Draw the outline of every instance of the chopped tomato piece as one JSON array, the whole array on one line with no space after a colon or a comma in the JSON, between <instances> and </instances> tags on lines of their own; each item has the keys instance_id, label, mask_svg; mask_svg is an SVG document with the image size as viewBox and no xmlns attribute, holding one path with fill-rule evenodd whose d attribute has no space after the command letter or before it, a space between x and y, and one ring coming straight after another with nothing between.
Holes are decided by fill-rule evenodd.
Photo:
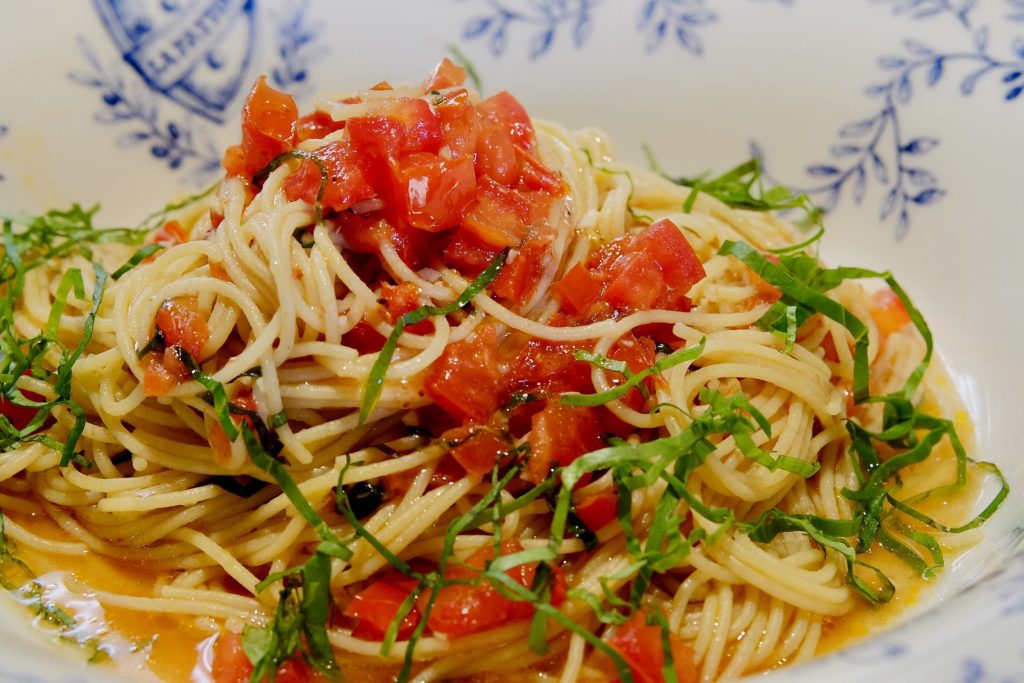
<instances>
[{"instance_id":1,"label":"chopped tomato piece","mask_svg":"<svg viewBox=\"0 0 1024 683\"><path fill-rule=\"evenodd\" d=\"M870 312L883 337L898 331L911 321L908 311L896 293L891 288L886 288L873 293Z\"/></svg>"},{"instance_id":2,"label":"chopped tomato piece","mask_svg":"<svg viewBox=\"0 0 1024 683\"><path fill-rule=\"evenodd\" d=\"M447 229L458 224L468 204L474 199L477 183L472 160L467 157L445 160L435 154L415 153L402 158L398 173L398 184L405 202L408 222L414 227L431 232Z\"/></svg>"},{"instance_id":3,"label":"chopped tomato piece","mask_svg":"<svg viewBox=\"0 0 1024 683\"><path fill-rule=\"evenodd\" d=\"M418 584L415 579L411 579L396 571L391 571L355 595L343 611L344 615L358 620L353 632L354 637L372 641L381 641L391 623L397 615L401 606ZM398 639L405 640L411 635L420 619L419 610L415 604L399 626Z\"/></svg>"},{"instance_id":4,"label":"chopped tomato piece","mask_svg":"<svg viewBox=\"0 0 1024 683\"><path fill-rule=\"evenodd\" d=\"M183 228L179 222L175 220L168 221L151 236L149 242L161 245L168 248L187 242L189 238L188 232Z\"/></svg>"},{"instance_id":5,"label":"chopped tomato piece","mask_svg":"<svg viewBox=\"0 0 1024 683\"><path fill-rule=\"evenodd\" d=\"M541 190L555 196L559 196L567 192L568 186L558 174L545 166L536 158L521 147L516 146L515 150L520 163L521 173L521 180L524 186L530 189Z\"/></svg>"},{"instance_id":6,"label":"chopped tomato piece","mask_svg":"<svg viewBox=\"0 0 1024 683\"><path fill-rule=\"evenodd\" d=\"M505 186L513 186L517 183L520 173L520 158L516 151L517 146L528 150L534 145L534 131L528 115L519 102L507 92L502 91L480 102L476 108L481 118L481 129L477 145L477 175L487 175Z\"/></svg>"},{"instance_id":7,"label":"chopped tomato piece","mask_svg":"<svg viewBox=\"0 0 1024 683\"><path fill-rule=\"evenodd\" d=\"M373 115L385 117L399 123L398 151L402 153L419 152L437 152L441 146L442 134L440 120L425 100L417 98L399 98L385 102L373 111Z\"/></svg>"},{"instance_id":8,"label":"chopped tomato piece","mask_svg":"<svg viewBox=\"0 0 1024 683\"><path fill-rule=\"evenodd\" d=\"M596 532L616 519L618 507L618 497L615 489L607 489L586 497L574 504L574 511L577 517L590 530Z\"/></svg>"},{"instance_id":9,"label":"chopped tomato piece","mask_svg":"<svg viewBox=\"0 0 1024 683\"><path fill-rule=\"evenodd\" d=\"M532 338L522 348L511 365L510 380L516 388L527 391L537 389L550 393L559 393L569 391L584 392L592 389L590 366L586 363L577 361L575 357L575 350L586 348L582 343L561 343Z\"/></svg>"},{"instance_id":10,"label":"chopped tomato piece","mask_svg":"<svg viewBox=\"0 0 1024 683\"><path fill-rule=\"evenodd\" d=\"M630 667L636 683L664 683L665 679L663 669L665 662L665 654L662 643L662 633L660 627L647 625L645 613L639 610L630 621L622 625L609 641L609 645L616 649ZM679 683L695 683L699 680L693 649L678 638L674 633L670 633L669 638L675 672Z\"/></svg>"},{"instance_id":11,"label":"chopped tomato piece","mask_svg":"<svg viewBox=\"0 0 1024 683\"><path fill-rule=\"evenodd\" d=\"M147 355L143 361L143 383L144 395L148 397L162 396L180 384L188 380L190 376L188 369L182 364L173 347L169 347L162 354L154 352Z\"/></svg>"},{"instance_id":12,"label":"chopped tomato piece","mask_svg":"<svg viewBox=\"0 0 1024 683\"><path fill-rule=\"evenodd\" d=\"M442 259L445 264L466 276L475 278L493 261L501 250L483 243L473 233L460 228L453 231L453 237L443 251Z\"/></svg>"},{"instance_id":13,"label":"chopped tomato piece","mask_svg":"<svg viewBox=\"0 0 1024 683\"><path fill-rule=\"evenodd\" d=\"M210 672L214 683L248 683L254 669L243 649L241 635L233 632L223 632L217 636L213 646L213 659ZM275 679L276 683L308 683L313 680L312 668L298 657L294 657L277 668Z\"/></svg>"},{"instance_id":14,"label":"chopped tomato piece","mask_svg":"<svg viewBox=\"0 0 1024 683\"><path fill-rule=\"evenodd\" d=\"M508 260L499 275L491 286L491 291L501 298L511 302L524 303L534 289L544 272L544 259L549 249L548 242L541 240L528 240L518 249L511 253Z\"/></svg>"},{"instance_id":15,"label":"chopped tomato piece","mask_svg":"<svg viewBox=\"0 0 1024 683\"><path fill-rule=\"evenodd\" d=\"M552 465L568 466L579 456L602 447L601 427L593 408L576 408L563 405L556 401L549 401L545 407L532 418L530 433L527 438L530 446L530 455L522 475L523 480L538 483L547 477Z\"/></svg>"},{"instance_id":16,"label":"chopped tomato piece","mask_svg":"<svg viewBox=\"0 0 1024 683\"><path fill-rule=\"evenodd\" d=\"M158 310L156 318L156 327L162 332L167 347L180 346L196 360L200 359L203 348L209 339L209 330L205 317L199 312L197 296L183 296L165 301Z\"/></svg>"},{"instance_id":17,"label":"chopped tomato piece","mask_svg":"<svg viewBox=\"0 0 1024 683\"><path fill-rule=\"evenodd\" d=\"M402 315L410 312L419 306L419 299L421 292L419 286L412 282L404 282L398 285L393 285L383 282L381 290L381 297L385 300L389 316L393 324Z\"/></svg>"},{"instance_id":18,"label":"chopped tomato piece","mask_svg":"<svg viewBox=\"0 0 1024 683\"><path fill-rule=\"evenodd\" d=\"M219 421L214 423L207 436L214 454L215 461L223 465L231 459L231 443ZM240 394L230 402L235 406L251 412L257 411L258 404L249 392ZM248 423L251 430L255 427L253 421L249 416L237 415L231 415L236 425L241 424L243 420Z\"/></svg>"},{"instance_id":19,"label":"chopped tomato piece","mask_svg":"<svg viewBox=\"0 0 1024 683\"><path fill-rule=\"evenodd\" d=\"M665 281L656 261L651 255L642 253L626 253L613 264L615 274L604 290L602 298L618 310L650 310L661 297L665 289Z\"/></svg>"},{"instance_id":20,"label":"chopped tomato piece","mask_svg":"<svg viewBox=\"0 0 1024 683\"><path fill-rule=\"evenodd\" d=\"M445 57L441 61L435 68L431 74L425 81L423 86L425 90L429 91L434 90L441 90L462 85L464 84L467 76L466 70Z\"/></svg>"},{"instance_id":21,"label":"chopped tomato piece","mask_svg":"<svg viewBox=\"0 0 1024 683\"><path fill-rule=\"evenodd\" d=\"M313 153L323 164L328 177L321 204L325 208L339 211L349 208L352 204L376 196L376 191L369 184L363 174L359 157L352 145L345 141L336 141L319 148ZM302 160L298 169L287 178L284 184L284 191L289 200L303 200L310 204L315 204L323 178L320 169L316 163L310 160Z\"/></svg>"},{"instance_id":22,"label":"chopped tomato piece","mask_svg":"<svg viewBox=\"0 0 1024 683\"><path fill-rule=\"evenodd\" d=\"M507 188L489 177L481 179L476 195L476 202L470 206L463 219L462 226L487 244L496 247L517 246L526 238L530 223L532 211L528 200L521 192Z\"/></svg>"},{"instance_id":23,"label":"chopped tomato piece","mask_svg":"<svg viewBox=\"0 0 1024 683\"><path fill-rule=\"evenodd\" d=\"M504 597L488 582L482 581L477 584L453 584L441 589L428 619L428 625L436 633L443 633L451 639L492 629L512 621L527 619L533 614L533 605L523 601L515 601ZM448 579L471 579L477 577L490 561L494 559L494 547L488 544L468 557L464 566L456 566L445 572ZM523 587L531 588L536 575L537 563L524 563L505 572ZM558 606L565 601L564 576L556 569L553 573L552 604ZM502 541L500 552L502 556L519 552L524 548L516 538Z\"/></svg>"},{"instance_id":24,"label":"chopped tomato piece","mask_svg":"<svg viewBox=\"0 0 1024 683\"><path fill-rule=\"evenodd\" d=\"M464 157L473 158L478 143L479 131L480 127L478 114L469 99L468 91L461 89L449 94L446 99L435 107L436 111L441 123L443 142L449 149L454 157Z\"/></svg>"},{"instance_id":25,"label":"chopped tomato piece","mask_svg":"<svg viewBox=\"0 0 1024 683\"><path fill-rule=\"evenodd\" d=\"M332 224L341 234L349 248L356 252L379 254L382 245L390 243L403 261L412 268L417 269L424 265L428 256L434 252L435 235L402 223L396 225L383 218L378 212L364 216L348 212L343 212L332 219Z\"/></svg>"},{"instance_id":26,"label":"chopped tomato piece","mask_svg":"<svg viewBox=\"0 0 1024 683\"><path fill-rule=\"evenodd\" d=\"M283 153L291 150L295 145L298 111L294 99L289 95L278 91L267 85L265 77L261 76L252 88L243 108L242 133L242 143L228 149L223 164L228 174L249 178L261 170L273 159Z\"/></svg>"},{"instance_id":27,"label":"chopped tomato piece","mask_svg":"<svg viewBox=\"0 0 1024 683\"><path fill-rule=\"evenodd\" d=\"M585 314L601 295L602 284L582 263L578 263L558 282L552 286L551 291L560 301L566 311L576 314Z\"/></svg>"},{"instance_id":28,"label":"chopped tomato piece","mask_svg":"<svg viewBox=\"0 0 1024 683\"><path fill-rule=\"evenodd\" d=\"M656 360L656 351L654 342L648 337L637 338L631 332L616 341L608 355L612 359L626 362L629 369L635 373L645 370L652 366ZM634 388L622 399L624 403L635 410L641 410L646 400L639 388ZM625 377L618 373L608 373L613 384L619 384L625 381ZM654 389L654 377L644 380L644 385L649 390Z\"/></svg>"},{"instance_id":29,"label":"chopped tomato piece","mask_svg":"<svg viewBox=\"0 0 1024 683\"><path fill-rule=\"evenodd\" d=\"M298 143L310 139L320 139L325 137L331 133L344 128L344 121L335 121L329 114L319 111L298 118L296 129L296 138Z\"/></svg>"},{"instance_id":30,"label":"chopped tomato piece","mask_svg":"<svg viewBox=\"0 0 1024 683\"><path fill-rule=\"evenodd\" d=\"M441 438L450 443L455 443L451 450L452 457L472 476L481 476L490 472L496 463L508 450L507 443L489 430L477 427L475 428L458 428L444 433Z\"/></svg>"},{"instance_id":31,"label":"chopped tomato piece","mask_svg":"<svg viewBox=\"0 0 1024 683\"><path fill-rule=\"evenodd\" d=\"M454 416L484 423L498 408L505 392L503 373L496 354L496 332L492 326L478 328L469 338L449 345L441 357L432 366L425 385L426 391L432 400Z\"/></svg>"},{"instance_id":32,"label":"chopped tomato piece","mask_svg":"<svg viewBox=\"0 0 1024 683\"><path fill-rule=\"evenodd\" d=\"M692 286L704 278L706 274L702 263L679 228L669 220L664 219L644 229L636 238L636 248L654 258L665 280L666 290L664 297L658 302L658 307L676 310L689 310L689 302L685 295Z\"/></svg>"}]
</instances>

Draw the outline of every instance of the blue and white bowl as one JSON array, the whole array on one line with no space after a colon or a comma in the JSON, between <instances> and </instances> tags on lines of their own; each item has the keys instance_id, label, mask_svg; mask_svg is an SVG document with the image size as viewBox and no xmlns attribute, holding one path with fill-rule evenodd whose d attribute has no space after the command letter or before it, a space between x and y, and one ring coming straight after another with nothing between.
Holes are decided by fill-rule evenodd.
<instances>
[{"instance_id":1,"label":"blue and white bowl","mask_svg":"<svg viewBox=\"0 0 1024 683\"><path fill-rule=\"evenodd\" d=\"M769 676L778 681L920 680L941 683L1024 682L1024 558L1012 556L1024 526L1024 420L1020 418L1024 380L1024 267L1024 0L433 0L280 0L95 0L91 3L36 0L0 7L0 208L32 211L99 201L107 224L133 224L153 209L210 183L217 176L222 149L239 138L239 111L249 84L261 73L303 102L318 90L350 90L382 80L415 81L454 46L475 63L486 91L509 89L536 116L609 131L622 156L639 162L646 142L670 170L691 173L728 167L757 153L773 179L800 189L832 211L823 251L825 261L894 269L930 321L974 421L977 454L1000 464L1015 490L1001 512L986 526L986 541L950 566L929 599L908 612L906 622L845 651ZM0 622L0 680L45 683L104 680L106 673L53 655L12 612Z\"/></svg>"}]
</instances>

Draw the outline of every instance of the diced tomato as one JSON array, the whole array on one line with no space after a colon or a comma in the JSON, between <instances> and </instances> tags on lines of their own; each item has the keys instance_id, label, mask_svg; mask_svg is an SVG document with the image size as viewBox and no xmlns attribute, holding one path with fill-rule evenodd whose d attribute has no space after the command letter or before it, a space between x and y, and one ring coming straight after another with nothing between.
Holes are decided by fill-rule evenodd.
<instances>
[{"instance_id":1,"label":"diced tomato","mask_svg":"<svg viewBox=\"0 0 1024 683\"><path fill-rule=\"evenodd\" d=\"M403 158L399 166L397 182L405 202L408 222L414 227L431 232L447 229L459 223L466 208L475 197L477 186L476 177L472 160L466 157L445 160L435 154L425 153L414 153Z\"/></svg>"},{"instance_id":2,"label":"diced tomato","mask_svg":"<svg viewBox=\"0 0 1024 683\"><path fill-rule=\"evenodd\" d=\"M872 317L884 337L898 331L911 321L908 311L896 293L891 288L885 288L873 293L870 311Z\"/></svg>"},{"instance_id":3,"label":"diced tomato","mask_svg":"<svg viewBox=\"0 0 1024 683\"><path fill-rule=\"evenodd\" d=\"M452 231L452 237L442 254L442 259L445 264L466 276L475 278L495 259L501 249L483 243L473 233L460 228Z\"/></svg>"},{"instance_id":4,"label":"diced tomato","mask_svg":"<svg viewBox=\"0 0 1024 683\"><path fill-rule=\"evenodd\" d=\"M385 337L378 332L371 325L364 321L360 321L355 326L342 336L342 343L347 346L357 350L360 354L375 353L381 350L385 342Z\"/></svg>"},{"instance_id":5,"label":"diced tomato","mask_svg":"<svg viewBox=\"0 0 1024 683\"><path fill-rule=\"evenodd\" d=\"M616 519L618 506L618 497L615 489L605 489L582 499L574 505L574 511L579 520L591 530L596 532Z\"/></svg>"},{"instance_id":6,"label":"diced tomato","mask_svg":"<svg viewBox=\"0 0 1024 683\"><path fill-rule=\"evenodd\" d=\"M336 141L319 148L313 153L323 164L327 175L327 182L322 200L322 207L339 211L349 208L354 203L376 196L376 192L367 181L363 173L359 156L351 144L346 141ZM322 180L322 174L316 163L310 160L302 160L298 169L287 178L284 184L284 191L289 200L303 200L312 205L316 203Z\"/></svg>"},{"instance_id":7,"label":"diced tomato","mask_svg":"<svg viewBox=\"0 0 1024 683\"><path fill-rule=\"evenodd\" d=\"M397 615L401 606L418 584L415 579L411 579L396 571L391 571L355 595L343 611L344 615L358 620L353 632L354 637L372 641L381 641L391 623ZM398 639L405 640L411 635L420 619L419 609L415 604L403 620L398 631Z\"/></svg>"},{"instance_id":8,"label":"diced tomato","mask_svg":"<svg viewBox=\"0 0 1024 683\"><path fill-rule=\"evenodd\" d=\"M618 310L650 310L661 297L665 289L665 281L655 258L643 252L637 253L626 253L613 263L615 274L604 290L602 298Z\"/></svg>"},{"instance_id":9,"label":"diced tomato","mask_svg":"<svg viewBox=\"0 0 1024 683\"><path fill-rule=\"evenodd\" d=\"M436 106L435 110L441 122L443 141L451 152L453 157L466 157L473 158L478 143L479 131L480 127L478 114L469 99L468 91L462 89L450 93L445 100Z\"/></svg>"},{"instance_id":10,"label":"diced tomato","mask_svg":"<svg viewBox=\"0 0 1024 683\"><path fill-rule=\"evenodd\" d=\"M248 683L254 669L243 649L241 635L233 632L223 632L217 636L213 649L213 659L210 671L213 683ZM275 679L276 683L310 683L313 679L312 669L300 658L296 656L280 666L276 672Z\"/></svg>"},{"instance_id":11,"label":"diced tomato","mask_svg":"<svg viewBox=\"0 0 1024 683\"><path fill-rule=\"evenodd\" d=\"M476 585L460 584L449 585L441 589L428 619L428 626L436 633L441 633L452 639L492 629L507 623L531 618L534 608L528 602L511 600L503 596L488 582L482 581ZM446 572L446 579L471 579L476 577L494 557L494 546L488 545L473 553L466 561L466 566L456 566ZM537 563L525 563L508 570L507 574L524 587L531 588L536 575ZM556 569L553 573L552 604L558 606L565 601L564 576ZM500 552L502 556L520 552L523 548L517 539L507 539L502 541Z\"/></svg>"},{"instance_id":12,"label":"diced tomato","mask_svg":"<svg viewBox=\"0 0 1024 683\"><path fill-rule=\"evenodd\" d=\"M188 380L190 376L188 369L182 364L173 347L168 347L162 354L155 352L148 354L143 361L143 383L144 395L148 397L156 397L164 395L180 384Z\"/></svg>"},{"instance_id":13,"label":"diced tomato","mask_svg":"<svg viewBox=\"0 0 1024 683\"><path fill-rule=\"evenodd\" d=\"M567 466L581 455L600 448L602 429L593 408L576 408L563 405L557 401L549 401L545 407L532 417L532 428L527 438L530 446L530 455L522 475L523 480L538 483L547 477L552 465Z\"/></svg>"},{"instance_id":14,"label":"diced tomato","mask_svg":"<svg viewBox=\"0 0 1024 683\"><path fill-rule=\"evenodd\" d=\"M489 177L481 178L476 195L476 202L470 206L463 219L463 228L471 232L486 244L497 247L518 246L526 238L530 223L532 211L528 200L522 193L505 187Z\"/></svg>"},{"instance_id":15,"label":"diced tomato","mask_svg":"<svg viewBox=\"0 0 1024 683\"><path fill-rule=\"evenodd\" d=\"M231 443L219 421L214 423L208 434L208 439L214 454L214 458L217 463L223 465L230 461L231 455ZM246 392L240 394L230 402L235 406L253 412L257 411L258 405L250 393ZM231 415L236 425L240 425L244 419L251 429L255 427L253 421L249 416L237 415Z\"/></svg>"},{"instance_id":16,"label":"diced tomato","mask_svg":"<svg viewBox=\"0 0 1024 683\"><path fill-rule=\"evenodd\" d=\"M518 182L520 171L520 161L516 151L517 146L528 150L534 145L534 131L528 115L519 102L506 91L502 91L480 102L476 108L481 117L481 130L477 146L477 175L487 175L505 186L513 186Z\"/></svg>"},{"instance_id":17,"label":"diced tomato","mask_svg":"<svg viewBox=\"0 0 1024 683\"><path fill-rule=\"evenodd\" d=\"M600 296L602 289L602 284L582 263L578 263L569 270L563 278L552 286L550 291L557 297L566 311L576 314L585 314Z\"/></svg>"},{"instance_id":18,"label":"diced tomato","mask_svg":"<svg viewBox=\"0 0 1024 683\"><path fill-rule=\"evenodd\" d=\"M381 290L381 297L385 300L389 316L393 324L401 316L412 311L418 307L421 293L419 286L412 282L404 282L398 285L393 285L383 282Z\"/></svg>"},{"instance_id":19,"label":"diced tomato","mask_svg":"<svg viewBox=\"0 0 1024 683\"><path fill-rule=\"evenodd\" d=\"M156 327L162 332L167 347L180 346L196 360L200 359L203 348L209 339L209 329L205 318L199 313L197 296L183 296L165 301L158 310L156 318Z\"/></svg>"},{"instance_id":20,"label":"diced tomato","mask_svg":"<svg viewBox=\"0 0 1024 683\"><path fill-rule=\"evenodd\" d=\"M630 332L616 341L608 354L609 358L626 362L629 369L635 373L648 369L656 360L656 351L654 342L650 338L644 337L638 338ZM645 400L639 388L634 388L622 399L624 403L635 410L642 410ZM613 384L619 384L625 381L625 377L618 373L608 373ZM654 389L654 378L647 378L644 385L649 389Z\"/></svg>"},{"instance_id":21,"label":"diced tomato","mask_svg":"<svg viewBox=\"0 0 1024 683\"><path fill-rule=\"evenodd\" d=\"M494 328L488 325L477 329L469 338L449 345L441 356L431 367L425 386L426 392L433 401L458 418L484 422L496 411L505 393L504 378L496 353L496 333Z\"/></svg>"},{"instance_id":22,"label":"diced tomato","mask_svg":"<svg viewBox=\"0 0 1024 683\"><path fill-rule=\"evenodd\" d=\"M183 228L179 222L175 220L168 221L152 235L149 240L150 243L158 244L168 248L187 242L189 238L188 232Z\"/></svg>"},{"instance_id":23,"label":"diced tomato","mask_svg":"<svg viewBox=\"0 0 1024 683\"><path fill-rule=\"evenodd\" d=\"M509 379L518 389L526 391L538 389L548 393L560 393L568 391L584 392L592 389L590 366L586 363L577 361L574 354L576 350L588 347L581 343L561 343L532 338L528 341L518 354L512 364Z\"/></svg>"},{"instance_id":24,"label":"diced tomato","mask_svg":"<svg viewBox=\"0 0 1024 683\"><path fill-rule=\"evenodd\" d=\"M267 85L265 77L261 76L251 90L243 109L242 132L242 143L228 149L223 164L228 174L249 178L262 169L277 156L292 149L295 145L298 111L294 99L289 95L278 91Z\"/></svg>"},{"instance_id":25,"label":"diced tomato","mask_svg":"<svg viewBox=\"0 0 1024 683\"><path fill-rule=\"evenodd\" d=\"M426 91L441 90L462 85L464 84L467 76L466 70L462 67L455 64L446 57L444 57L431 74L425 81L423 86Z\"/></svg>"},{"instance_id":26,"label":"diced tomato","mask_svg":"<svg viewBox=\"0 0 1024 683\"><path fill-rule=\"evenodd\" d=\"M608 642L623 658L630 668L636 683L664 683L665 653L662 644L662 635L660 627L647 625L645 613L639 610L631 620L621 626ZM669 638L675 672L679 683L696 683L699 679L693 648L684 643L674 633L670 633Z\"/></svg>"},{"instance_id":27,"label":"diced tomato","mask_svg":"<svg viewBox=\"0 0 1024 683\"><path fill-rule=\"evenodd\" d=\"M706 274L702 263L679 228L669 220L664 219L644 229L636 238L636 248L654 258L665 280L666 288L665 296L658 302L658 307L676 310L689 310L689 302L685 295L692 286L704 278Z\"/></svg>"},{"instance_id":28,"label":"diced tomato","mask_svg":"<svg viewBox=\"0 0 1024 683\"><path fill-rule=\"evenodd\" d=\"M398 149L399 153L422 152L436 153L441 146L442 134L440 120L425 100L417 98L398 98L384 102L372 111L372 115L385 117L399 123ZM354 119L350 119L349 124L350 136L352 132L351 124Z\"/></svg>"},{"instance_id":29,"label":"diced tomato","mask_svg":"<svg viewBox=\"0 0 1024 683\"><path fill-rule=\"evenodd\" d=\"M477 427L470 428L461 427L444 433L441 438L450 443L458 443L450 451L453 458L472 476L481 476L490 472L496 463L508 450L508 444L488 429Z\"/></svg>"},{"instance_id":30,"label":"diced tomato","mask_svg":"<svg viewBox=\"0 0 1024 683\"><path fill-rule=\"evenodd\" d=\"M516 146L515 150L520 163L521 175L521 181L524 187L531 189L543 191L555 196L559 196L567 192L568 186L558 174L545 166L536 158L521 147Z\"/></svg>"},{"instance_id":31,"label":"diced tomato","mask_svg":"<svg viewBox=\"0 0 1024 683\"><path fill-rule=\"evenodd\" d=\"M382 245L390 243L403 261L412 268L417 269L422 267L430 255L434 253L435 235L412 227L403 223L393 224L377 213L362 216L351 212L343 212L332 219L332 224L341 234L349 248L356 252L378 254Z\"/></svg>"},{"instance_id":32,"label":"diced tomato","mask_svg":"<svg viewBox=\"0 0 1024 683\"><path fill-rule=\"evenodd\" d=\"M491 286L491 291L501 298L509 302L524 303L534 289L544 272L544 259L550 249L547 241L534 239L526 242L518 249L511 253L509 258L502 270Z\"/></svg>"},{"instance_id":33,"label":"diced tomato","mask_svg":"<svg viewBox=\"0 0 1024 683\"><path fill-rule=\"evenodd\" d=\"M296 136L297 142L302 142L309 139L322 139L331 133L344 128L344 121L335 121L329 114L319 111L298 118L296 129Z\"/></svg>"}]
</instances>

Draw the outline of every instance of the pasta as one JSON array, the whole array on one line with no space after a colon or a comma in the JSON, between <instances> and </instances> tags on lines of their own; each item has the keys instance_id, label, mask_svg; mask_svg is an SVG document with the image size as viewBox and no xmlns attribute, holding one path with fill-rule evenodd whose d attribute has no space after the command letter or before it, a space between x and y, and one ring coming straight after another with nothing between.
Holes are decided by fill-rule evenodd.
<instances>
[{"instance_id":1,"label":"pasta","mask_svg":"<svg viewBox=\"0 0 1024 683\"><path fill-rule=\"evenodd\" d=\"M532 121L507 92L483 100L464 86L465 73L446 59L423 86L390 86L319 97L313 114L299 118L293 100L258 81L243 112L243 138L224 158L228 175L208 193L160 214L140 250L137 231L97 232L81 208L6 227L3 432L0 477L6 583L24 596L45 583L28 572L93 556L160 577L143 589L92 586L71 574L67 584L109 609L164 615L207 635L213 680L310 680L313 674L424 681L479 677L574 680L720 681L810 658L833 623L862 603L885 603L895 589L871 558L888 551L925 577L942 565L942 549L989 517L1007 492L973 510L967 473L1001 477L994 466L969 460L954 429L956 398L940 387L927 326L892 276L860 269L826 269L812 256L816 243L770 209L814 209L784 189L760 190L756 161L713 179L679 180L617 161L605 134ZM933 519L929 505L966 499L964 519ZM856 280L881 277L889 286L872 293Z\"/></svg>"}]
</instances>

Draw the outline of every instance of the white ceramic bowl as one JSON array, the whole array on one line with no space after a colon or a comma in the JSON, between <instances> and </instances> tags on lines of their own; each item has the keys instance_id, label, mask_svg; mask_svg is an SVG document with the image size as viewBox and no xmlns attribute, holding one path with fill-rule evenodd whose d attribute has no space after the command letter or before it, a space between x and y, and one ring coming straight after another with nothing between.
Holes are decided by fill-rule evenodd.
<instances>
[{"instance_id":1,"label":"white ceramic bowl","mask_svg":"<svg viewBox=\"0 0 1024 683\"><path fill-rule=\"evenodd\" d=\"M853 648L771 676L777 681L891 679L945 683L1024 680L1024 559L1009 559L1024 524L1024 422L1021 418L1024 226L1024 0L458 0L410 1L96 0L92 3L36 0L0 6L0 208L38 211L78 202L102 204L105 223L134 224L144 214L213 180L223 146L238 140L238 112L248 86L260 72L301 100L319 89L355 89L381 80L416 81L454 44L478 67L486 91L512 90L535 116L608 130L623 156L639 161L641 143L653 144L663 165L681 173L726 168L759 151L773 179L805 190L833 210L822 254L828 263L893 268L929 320L976 425L977 455L1000 463L1015 492L986 529L986 542L950 566L931 597L908 614L907 622ZM104 672L53 656L12 613L0 622L0 681L54 682L102 680Z\"/></svg>"}]
</instances>

